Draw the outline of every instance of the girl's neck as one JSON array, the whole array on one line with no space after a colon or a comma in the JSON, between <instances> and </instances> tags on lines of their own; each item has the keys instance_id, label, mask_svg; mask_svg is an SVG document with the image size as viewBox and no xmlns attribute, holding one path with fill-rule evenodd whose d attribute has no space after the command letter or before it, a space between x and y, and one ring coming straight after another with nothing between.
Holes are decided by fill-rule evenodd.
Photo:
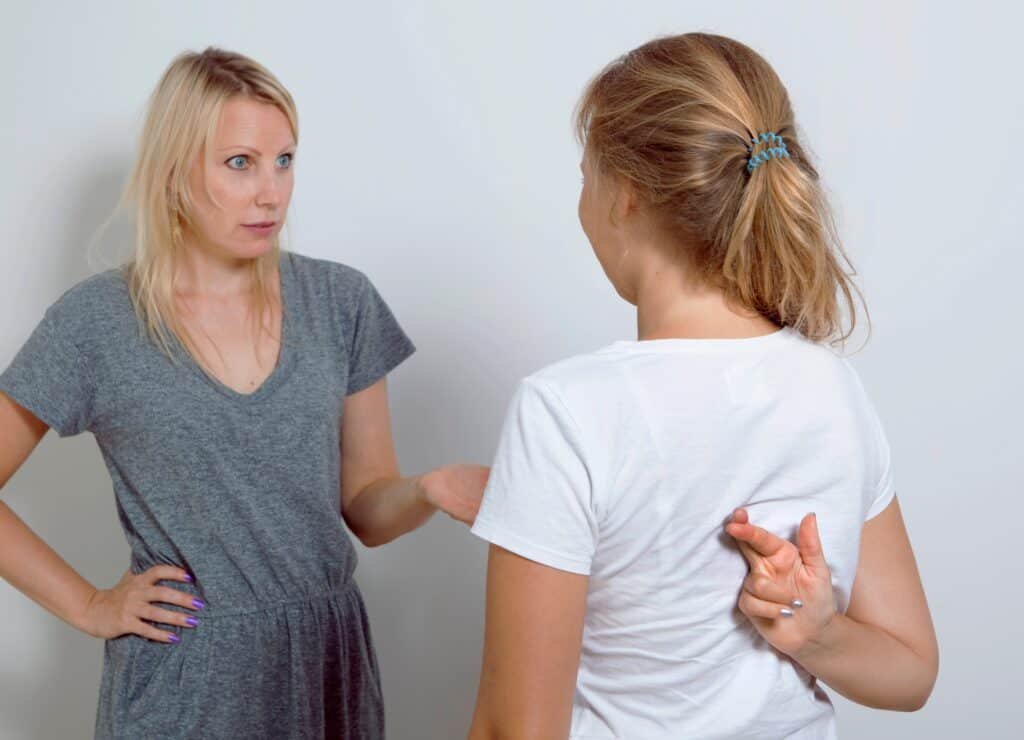
<instances>
[{"instance_id":1,"label":"girl's neck","mask_svg":"<svg viewBox=\"0 0 1024 740\"><path fill-rule=\"evenodd\" d=\"M768 319L752 311L745 311L727 301L723 291L697 282L689 278L684 268L678 264L653 262L637 276L634 300L637 310L637 332L639 340L667 338L744 338L764 335L776 331L779 327Z\"/></svg>"}]
</instances>

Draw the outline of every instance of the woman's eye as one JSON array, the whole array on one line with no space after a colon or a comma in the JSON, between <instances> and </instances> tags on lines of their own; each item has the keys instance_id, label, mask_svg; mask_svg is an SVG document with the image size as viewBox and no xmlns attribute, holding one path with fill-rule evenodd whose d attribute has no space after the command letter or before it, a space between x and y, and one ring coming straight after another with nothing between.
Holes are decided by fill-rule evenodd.
<instances>
[{"instance_id":1,"label":"woman's eye","mask_svg":"<svg viewBox=\"0 0 1024 740\"><path fill-rule=\"evenodd\" d=\"M232 163L240 161L244 163L247 158L245 155L236 155L228 160L227 165L234 169L242 169L241 165L240 167L234 167Z\"/></svg>"},{"instance_id":2,"label":"woman's eye","mask_svg":"<svg viewBox=\"0 0 1024 740\"><path fill-rule=\"evenodd\" d=\"M282 159L286 160L284 167L289 167L292 163L294 155L290 153L287 153L280 156L278 161L280 162Z\"/></svg>"}]
</instances>

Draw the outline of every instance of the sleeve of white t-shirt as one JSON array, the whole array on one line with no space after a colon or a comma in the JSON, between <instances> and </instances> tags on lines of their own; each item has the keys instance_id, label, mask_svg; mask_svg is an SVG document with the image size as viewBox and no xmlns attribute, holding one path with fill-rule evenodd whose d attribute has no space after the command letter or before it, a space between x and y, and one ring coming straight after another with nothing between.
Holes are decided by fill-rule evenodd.
<instances>
[{"instance_id":1,"label":"sleeve of white t-shirt","mask_svg":"<svg viewBox=\"0 0 1024 740\"><path fill-rule=\"evenodd\" d=\"M875 497L869 507L865 516L865 521L877 516L889 505L896 493L892 470L891 451L888 440L880 420L874 408L871 408L874 422L877 445L878 462L880 473L879 483L877 484Z\"/></svg>"},{"instance_id":2,"label":"sleeve of white t-shirt","mask_svg":"<svg viewBox=\"0 0 1024 740\"><path fill-rule=\"evenodd\" d=\"M548 382L530 376L520 382L509 405L480 509L471 531L485 540L538 563L578 574L589 575L597 538L597 524L593 509L591 475L582 445L580 430L561 399Z\"/></svg>"}]
</instances>

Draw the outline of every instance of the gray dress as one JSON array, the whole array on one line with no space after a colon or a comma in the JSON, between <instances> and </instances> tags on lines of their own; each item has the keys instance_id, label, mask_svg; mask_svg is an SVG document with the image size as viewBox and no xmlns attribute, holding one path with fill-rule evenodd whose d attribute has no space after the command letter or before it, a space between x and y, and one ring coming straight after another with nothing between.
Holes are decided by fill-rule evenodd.
<instances>
[{"instance_id":1,"label":"gray dress","mask_svg":"<svg viewBox=\"0 0 1024 740\"><path fill-rule=\"evenodd\" d=\"M205 373L177 342L174 348L184 363L176 366L139 332L122 273L114 268L81 281L56 300L0 377L0 389L65 437L89 430L94 435L112 479L119 518L131 549L131 569L136 573L157 564L175 564L193 573L195 584L160 581L205 600L196 629L157 624L181 637L177 645L126 634L106 641L95 729L96 738L383 738L383 706L378 668L362 597L353 577L357 556L340 514L340 426L345 396L373 384L416 350L364 273L335 262L282 251L283 330L278 365L254 393L240 394Z\"/></svg>"}]
</instances>

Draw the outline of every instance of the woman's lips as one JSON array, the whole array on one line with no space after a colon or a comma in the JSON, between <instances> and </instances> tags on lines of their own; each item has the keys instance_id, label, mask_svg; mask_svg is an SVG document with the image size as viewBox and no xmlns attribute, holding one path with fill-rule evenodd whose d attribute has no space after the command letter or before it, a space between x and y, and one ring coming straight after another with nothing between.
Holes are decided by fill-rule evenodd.
<instances>
[{"instance_id":1,"label":"woman's lips","mask_svg":"<svg viewBox=\"0 0 1024 740\"><path fill-rule=\"evenodd\" d=\"M242 224L247 228L256 233L261 234L266 234L271 232L275 227L277 222L271 221L269 222L260 222L252 224Z\"/></svg>"}]
</instances>

